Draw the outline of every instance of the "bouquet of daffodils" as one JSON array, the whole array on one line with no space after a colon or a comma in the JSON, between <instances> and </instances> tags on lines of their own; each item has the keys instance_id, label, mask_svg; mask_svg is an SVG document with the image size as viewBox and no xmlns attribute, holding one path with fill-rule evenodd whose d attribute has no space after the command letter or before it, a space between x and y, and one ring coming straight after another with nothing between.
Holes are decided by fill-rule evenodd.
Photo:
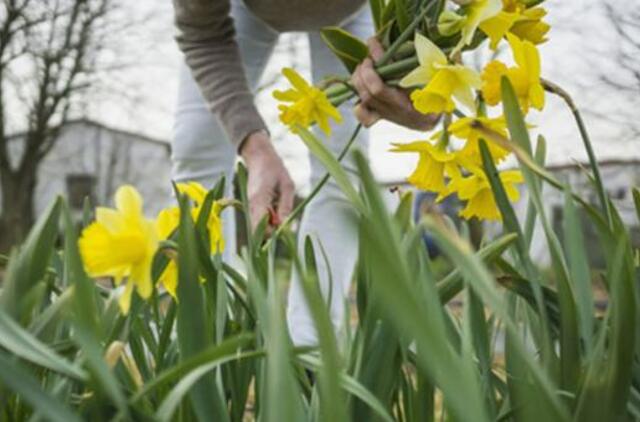
<instances>
[{"instance_id":1,"label":"bouquet of daffodils","mask_svg":"<svg viewBox=\"0 0 640 422\"><path fill-rule=\"evenodd\" d=\"M501 217L483 166L480 142L484 140L493 161L500 164L513 152L508 142L509 133L506 119L497 106L502 102L502 79L506 78L515 92L521 112L526 115L531 108L542 110L545 103L545 90L540 74L540 58L537 45L546 41L550 27L543 20L547 12L534 0L405 0L397 1L371 0L370 5L376 27L377 37L385 48L385 53L376 63L377 72L387 83L408 91L414 108L420 113L442 115L441 129L424 140L394 144L393 151L419 154L417 168L409 175L408 181L417 188L437 193L437 201L454 194L466 204L460 213L461 217L497 220ZM331 78L318 87L311 86L291 68L282 71L292 86L290 90L273 92L274 97L280 101L280 120L296 133L316 123L328 136L330 132L329 120L342 121L337 106L357 95L348 78ZM325 41L351 72L369 55L367 46L360 40L338 28L327 28L322 31ZM491 60L479 71L464 64L462 52L483 49L497 50L503 43L509 46L515 64L510 66L500 60ZM517 184L524 180L520 171L508 170L500 173L499 177L510 201L518 200Z\"/></svg>"}]
</instances>

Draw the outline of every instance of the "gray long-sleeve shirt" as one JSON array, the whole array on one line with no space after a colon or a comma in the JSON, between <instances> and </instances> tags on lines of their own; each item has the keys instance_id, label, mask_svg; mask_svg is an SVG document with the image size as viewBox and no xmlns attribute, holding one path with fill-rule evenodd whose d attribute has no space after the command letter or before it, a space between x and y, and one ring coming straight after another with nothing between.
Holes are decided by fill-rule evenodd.
<instances>
[{"instance_id":1,"label":"gray long-sleeve shirt","mask_svg":"<svg viewBox=\"0 0 640 422\"><path fill-rule=\"evenodd\" d=\"M230 0L173 0L175 11L175 19L178 30L177 41L210 109L219 119L233 144L237 147L249 133L267 128L257 110L246 80L238 47L235 40L234 27L230 12ZM257 16L277 31L300 31L317 30L324 26L339 24L357 11L363 4L364 0L245 0L246 6Z\"/></svg>"}]
</instances>

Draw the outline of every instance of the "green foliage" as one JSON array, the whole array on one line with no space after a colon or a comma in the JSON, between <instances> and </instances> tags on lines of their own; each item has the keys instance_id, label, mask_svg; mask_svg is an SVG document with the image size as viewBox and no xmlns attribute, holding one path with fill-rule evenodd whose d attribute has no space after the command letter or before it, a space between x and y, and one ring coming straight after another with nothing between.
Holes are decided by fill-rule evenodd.
<instances>
[{"instance_id":1,"label":"green foliage","mask_svg":"<svg viewBox=\"0 0 640 422\"><path fill-rule=\"evenodd\" d=\"M166 253L177 254L179 269L178 302L157 288L149 302L136 298L128 315L120 315L114 289L87 278L78 253L76 228L63 201L57 200L41 219L26 242L10 256L0 297L0 404L2 420L113 420L240 421L253 418L270 421L330 420L378 421L487 420L529 421L636 420L640 418L640 374L637 254L614 204L594 208L542 170L545 145L541 137L534 146L529 137L512 88L506 79L503 83L504 110L529 193L528 215L523 225L515 215L484 141L480 144L484 168L503 218L503 233L475 249L467 239L467 228L455 229L443 219L432 217L415 225L411 220L411 195L405 195L395 213L386 207L363 154L354 152L359 187L315 135L301 128L299 134L338 184L359 214L359 258L355 276L358 320L336 334L318 284L317 264L323 250L305 238L301 248L288 231L279 231L277 240L264 244L265 220L242 252L244 268L233 268L208 252L206 221L212 202L224 192L222 181L209 193L197 222L192 220L189 202L178 196L181 212L179 228L160 249L152 271L156 280L167 262ZM276 276L276 245L287 248L300 279L319 337L318 347L293 347L287 333L283 301L286 281ZM606 266L599 274L590 268L576 215L582 210L597 228ZM543 186L564 191L566 221L562 229L562 244L549 223L542 195ZM541 223L552 261L549 271L537 267L529 254L534 219ZM595 274L605 286L609 304L602 314L594 309L591 277ZM421 237L424 229L432 231L445 257L434 263L426 253ZM241 208L247 209L245 169L239 168ZM640 194L634 189L634 200L640 210ZM457 297L462 306L448 306Z\"/></svg>"},{"instance_id":2,"label":"green foliage","mask_svg":"<svg viewBox=\"0 0 640 422\"><path fill-rule=\"evenodd\" d=\"M338 27L326 27L321 30L321 36L327 45L342 62L350 73L354 72L356 67L369 55L369 51L367 45L359 39L343 29Z\"/></svg>"}]
</instances>

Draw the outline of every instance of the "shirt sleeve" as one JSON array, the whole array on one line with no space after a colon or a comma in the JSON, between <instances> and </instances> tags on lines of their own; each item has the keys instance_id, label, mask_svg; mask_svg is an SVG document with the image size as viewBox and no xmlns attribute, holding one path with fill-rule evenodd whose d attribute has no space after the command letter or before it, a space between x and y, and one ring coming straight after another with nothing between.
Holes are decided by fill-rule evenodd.
<instances>
[{"instance_id":1,"label":"shirt sleeve","mask_svg":"<svg viewBox=\"0 0 640 422\"><path fill-rule=\"evenodd\" d=\"M267 128L255 105L253 96L248 86L238 46L236 42L233 21L230 15L230 0L173 0L175 12L175 21L178 32L176 39L209 108L222 124L231 142L238 148L248 134Z\"/></svg>"}]
</instances>

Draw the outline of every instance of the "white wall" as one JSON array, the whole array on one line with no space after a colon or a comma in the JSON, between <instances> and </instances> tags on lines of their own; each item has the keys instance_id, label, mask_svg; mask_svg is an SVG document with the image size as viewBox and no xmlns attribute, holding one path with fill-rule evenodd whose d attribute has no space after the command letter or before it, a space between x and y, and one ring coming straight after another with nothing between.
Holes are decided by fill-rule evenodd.
<instances>
[{"instance_id":1,"label":"white wall","mask_svg":"<svg viewBox=\"0 0 640 422\"><path fill-rule=\"evenodd\" d=\"M51 152L46 156L40 167L35 196L36 215L40 214L58 195L67 196L67 176L73 174L87 174L93 176L96 182L94 190L97 205L113 205L113 195L119 186L126 183L134 185L140 192L145 200L145 212L152 217L162 208L171 203L170 162L168 145L131 134L112 130L85 122L72 123L63 131ZM11 154L16 160L24 146L19 138L11 142Z\"/></svg>"}]
</instances>

